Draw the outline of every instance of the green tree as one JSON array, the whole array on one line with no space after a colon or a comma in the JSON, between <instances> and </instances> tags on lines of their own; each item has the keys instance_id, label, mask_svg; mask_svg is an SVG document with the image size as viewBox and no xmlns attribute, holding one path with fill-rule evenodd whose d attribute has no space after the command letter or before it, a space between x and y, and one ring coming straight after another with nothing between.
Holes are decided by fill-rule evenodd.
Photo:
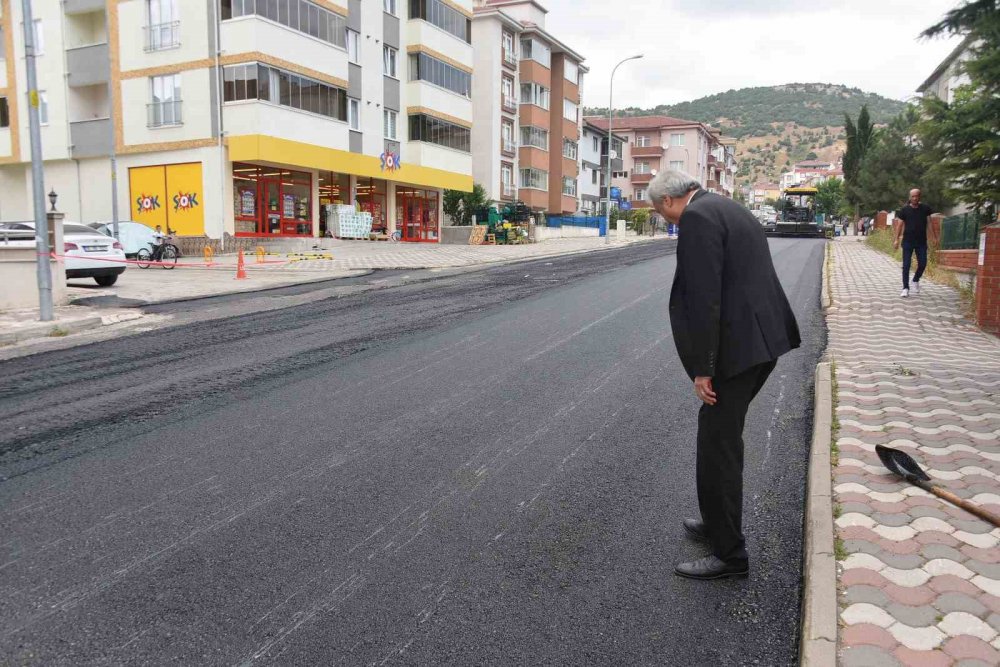
<instances>
[{"instance_id":1,"label":"green tree","mask_svg":"<svg viewBox=\"0 0 1000 667\"><path fill-rule=\"evenodd\" d=\"M916 107L910 107L880 132L873 145L869 148L857 173L854 185L848 189L856 197L855 201L866 211L896 210L906 201L909 190L918 187L922 190L923 201L937 211L943 210L950 204L943 179L922 160L922 148L914 136L914 128L920 119Z\"/></svg>"},{"instance_id":2,"label":"green tree","mask_svg":"<svg viewBox=\"0 0 1000 667\"><path fill-rule=\"evenodd\" d=\"M979 210L994 208L1000 200L1000 5L996 0L979 0L965 3L947 13L942 21L930 27L923 34L924 38L944 34L965 34L970 57L959 65L968 78L970 83L958 87L951 102L927 94L922 101L923 120L917 124L917 134L926 151L924 158L935 174L948 183L948 193Z\"/></svg>"},{"instance_id":3,"label":"green tree","mask_svg":"<svg viewBox=\"0 0 1000 667\"><path fill-rule=\"evenodd\" d=\"M875 140L877 133L871 120L867 105L864 105L861 109L856 123L849 115L845 114L845 129L847 140L847 147L843 160L844 180L847 187L846 194L851 201L858 202L858 198L854 191L859 171L867 153Z\"/></svg>"},{"instance_id":4,"label":"green tree","mask_svg":"<svg viewBox=\"0 0 1000 667\"><path fill-rule=\"evenodd\" d=\"M474 184L472 192L465 192L457 190L444 190L443 207L444 213L450 217L454 225L463 226L472 225L472 216L490 204L485 190L481 184Z\"/></svg>"},{"instance_id":5,"label":"green tree","mask_svg":"<svg viewBox=\"0 0 1000 667\"><path fill-rule=\"evenodd\" d=\"M817 186L817 192L815 200L817 212L826 214L828 216L841 215L845 198L843 180L838 178L831 178L824 181Z\"/></svg>"}]
</instances>

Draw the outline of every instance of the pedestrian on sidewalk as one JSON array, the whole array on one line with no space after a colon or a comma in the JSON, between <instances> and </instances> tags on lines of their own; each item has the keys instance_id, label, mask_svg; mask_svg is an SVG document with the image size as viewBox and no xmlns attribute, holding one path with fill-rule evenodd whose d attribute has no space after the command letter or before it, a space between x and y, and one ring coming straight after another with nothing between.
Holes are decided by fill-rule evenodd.
<instances>
[{"instance_id":1,"label":"pedestrian on sidewalk","mask_svg":"<svg viewBox=\"0 0 1000 667\"><path fill-rule=\"evenodd\" d=\"M698 418L696 480L701 519L686 519L683 527L690 538L710 545L711 555L676 566L675 573L688 578L711 579L748 574L749 560L742 528L744 442L742 434L748 407L774 369L778 358L801 344L797 324L774 269L767 239L760 224L747 209L730 199L702 190L697 180L682 172L664 169L650 183L647 196L658 213L678 227L677 266L670 298L670 320L679 357L702 403Z\"/></svg>"},{"instance_id":2,"label":"pedestrian on sidewalk","mask_svg":"<svg viewBox=\"0 0 1000 667\"><path fill-rule=\"evenodd\" d=\"M935 245L937 241L933 227L928 233L929 221L933 209L921 202L921 191L915 188L910 191L908 203L895 213L900 222L895 228L894 241L894 248L899 248L902 238L902 274L903 288L900 296L905 298L909 296L910 288L910 271L912 256L916 252L917 260L917 270L913 277L913 289L915 294L920 294L920 280L926 268L928 249L928 234L932 235Z\"/></svg>"}]
</instances>

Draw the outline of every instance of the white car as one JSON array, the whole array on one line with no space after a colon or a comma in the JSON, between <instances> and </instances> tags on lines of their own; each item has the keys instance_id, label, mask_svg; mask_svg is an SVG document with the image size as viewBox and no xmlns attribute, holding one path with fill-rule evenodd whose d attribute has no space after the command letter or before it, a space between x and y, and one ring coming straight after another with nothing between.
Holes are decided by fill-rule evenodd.
<instances>
[{"instance_id":1,"label":"white car","mask_svg":"<svg viewBox=\"0 0 1000 667\"><path fill-rule=\"evenodd\" d=\"M131 221L120 221L118 239L121 243L127 257L131 258L136 256L139 251L144 248L150 250L152 244L159 243L154 229L142 223ZM114 237L112 222L96 222L86 225L107 236Z\"/></svg>"},{"instance_id":2,"label":"white car","mask_svg":"<svg viewBox=\"0 0 1000 667\"><path fill-rule=\"evenodd\" d=\"M126 257L122 245L117 241L82 224L67 222L63 224L64 247L61 252L65 265L67 279L93 277L99 286L112 286L117 280L118 276L126 270ZM35 227L34 222L20 222L4 224L5 229L34 231Z\"/></svg>"}]
</instances>

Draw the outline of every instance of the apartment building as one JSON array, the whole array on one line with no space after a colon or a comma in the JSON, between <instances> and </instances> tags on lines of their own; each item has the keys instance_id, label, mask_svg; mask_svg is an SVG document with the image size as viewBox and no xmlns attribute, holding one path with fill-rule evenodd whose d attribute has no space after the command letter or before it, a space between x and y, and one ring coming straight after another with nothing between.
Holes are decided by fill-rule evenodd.
<instances>
[{"instance_id":1,"label":"apartment building","mask_svg":"<svg viewBox=\"0 0 1000 667\"><path fill-rule=\"evenodd\" d=\"M717 131L702 123L664 116L641 116L614 118L614 133L624 138L622 169L613 171L611 185L620 188L623 201L629 201L636 207L648 207L647 187L654 174L662 169L674 169L683 171L698 179L703 187L722 192L720 171L730 171L734 180L736 167L735 156L728 158L718 151L720 137ZM608 131L608 118L590 117L585 120L604 132ZM728 188L728 196L732 196L732 188ZM722 155L721 161L716 155Z\"/></svg>"},{"instance_id":2,"label":"apartment building","mask_svg":"<svg viewBox=\"0 0 1000 667\"><path fill-rule=\"evenodd\" d=\"M473 171L475 181L483 185L492 201L499 202L520 200L533 210L553 214L568 214L578 211L578 194L581 86L586 70L581 55L567 46L545 29L546 9L536 0L476 0L473 21L473 42L476 77L474 82Z\"/></svg>"},{"instance_id":3,"label":"apartment building","mask_svg":"<svg viewBox=\"0 0 1000 667\"><path fill-rule=\"evenodd\" d=\"M795 163L790 171L782 173L780 180L781 189L801 185L816 185L831 178L843 178L843 172L839 164L822 160L809 160Z\"/></svg>"},{"instance_id":4,"label":"apartment building","mask_svg":"<svg viewBox=\"0 0 1000 667\"><path fill-rule=\"evenodd\" d=\"M606 129L602 130L586 119L583 124L580 146L580 171L578 188L580 199L580 214L585 215L602 215L606 209L605 202L607 195L605 186L608 155L607 145L608 138ZM625 139L615 133L612 137L612 149L615 156L611 162L611 170L621 172L623 161L621 156Z\"/></svg>"},{"instance_id":5,"label":"apartment building","mask_svg":"<svg viewBox=\"0 0 1000 667\"><path fill-rule=\"evenodd\" d=\"M161 225L188 236L309 237L324 234L334 204L355 204L372 213L375 227L401 231L403 241L436 242L440 236L442 189L472 189L471 0L140 0L34 0L36 30L45 49L38 59L46 185L60 194L59 207L71 219L85 222L111 219L111 153L116 154L120 218ZM0 129L0 220L31 218L30 172L26 114L22 113L25 87L19 7L2 0L6 71L0 95L7 102L9 125Z\"/></svg>"}]
</instances>

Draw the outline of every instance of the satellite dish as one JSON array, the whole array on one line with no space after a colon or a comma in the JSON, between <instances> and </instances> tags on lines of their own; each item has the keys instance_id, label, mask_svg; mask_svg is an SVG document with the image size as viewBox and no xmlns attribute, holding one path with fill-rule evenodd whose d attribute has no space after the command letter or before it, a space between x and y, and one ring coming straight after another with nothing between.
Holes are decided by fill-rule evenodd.
<instances>
[{"instance_id":1,"label":"satellite dish","mask_svg":"<svg viewBox=\"0 0 1000 667\"><path fill-rule=\"evenodd\" d=\"M610 158L613 159L617 159L618 157L617 151L613 150L611 150L610 153Z\"/></svg>"},{"instance_id":2,"label":"satellite dish","mask_svg":"<svg viewBox=\"0 0 1000 667\"><path fill-rule=\"evenodd\" d=\"M655 177L657 175L657 171L656 169L652 169L650 172L651 176Z\"/></svg>"}]
</instances>

